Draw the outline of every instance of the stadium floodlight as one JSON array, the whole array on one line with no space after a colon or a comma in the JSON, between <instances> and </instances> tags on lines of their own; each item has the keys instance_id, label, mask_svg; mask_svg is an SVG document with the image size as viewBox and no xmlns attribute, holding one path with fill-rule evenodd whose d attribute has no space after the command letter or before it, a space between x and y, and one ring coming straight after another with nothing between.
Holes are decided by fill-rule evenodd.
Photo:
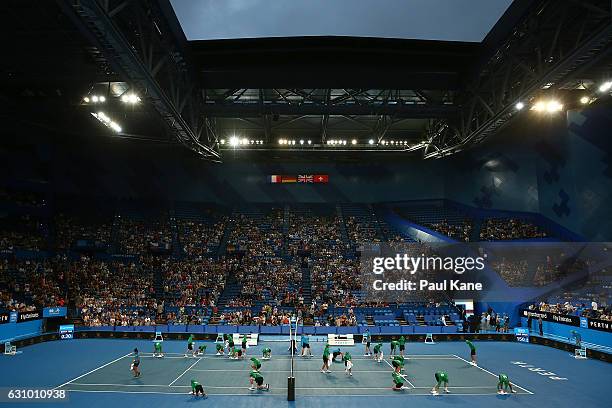
<instances>
[{"instance_id":1,"label":"stadium floodlight","mask_svg":"<svg viewBox=\"0 0 612 408\"><path fill-rule=\"evenodd\" d=\"M588 104L590 102L590 98L588 96L584 96L580 98L581 105L582 104Z\"/></svg>"},{"instance_id":2,"label":"stadium floodlight","mask_svg":"<svg viewBox=\"0 0 612 408\"><path fill-rule=\"evenodd\" d=\"M90 102L90 98L87 96L86 95L83 99L83 100L85 103L89 103Z\"/></svg>"},{"instance_id":3,"label":"stadium floodlight","mask_svg":"<svg viewBox=\"0 0 612 408\"><path fill-rule=\"evenodd\" d=\"M95 103L99 102L98 101L98 96L94 95L92 98L92 101Z\"/></svg>"},{"instance_id":4,"label":"stadium floodlight","mask_svg":"<svg viewBox=\"0 0 612 408\"><path fill-rule=\"evenodd\" d=\"M121 101L125 103L135 104L141 101L141 98L135 94L131 93L129 94L123 94L121 97Z\"/></svg>"},{"instance_id":5,"label":"stadium floodlight","mask_svg":"<svg viewBox=\"0 0 612 408\"><path fill-rule=\"evenodd\" d=\"M374 140L372 139L371 139L368 141L369 145L373 145L374 144Z\"/></svg>"},{"instance_id":6,"label":"stadium floodlight","mask_svg":"<svg viewBox=\"0 0 612 408\"><path fill-rule=\"evenodd\" d=\"M346 139L345 141L344 139L342 142L343 145L346 145L347 143Z\"/></svg>"},{"instance_id":7,"label":"stadium floodlight","mask_svg":"<svg viewBox=\"0 0 612 408\"><path fill-rule=\"evenodd\" d=\"M525 103L518 101L515 105L516 110L520 110L519 111L523 109L525 105L523 104Z\"/></svg>"},{"instance_id":8,"label":"stadium floodlight","mask_svg":"<svg viewBox=\"0 0 612 408\"><path fill-rule=\"evenodd\" d=\"M224 145L225 143L225 139L221 139L220 142L220 144Z\"/></svg>"},{"instance_id":9,"label":"stadium floodlight","mask_svg":"<svg viewBox=\"0 0 612 408\"><path fill-rule=\"evenodd\" d=\"M608 92L611 88L612 90L612 81L607 81L603 83L602 83L599 88L599 91L603 93Z\"/></svg>"},{"instance_id":10,"label":"stadium floodlight","mask_svg":"<svg viewBox=\"0 0 612 408\"><path fill-rule=\"evenodd\" d=\"M304 140L300 140L299 142L301 146L302 145L304 144Z\"/></svg>"},{"instance_id":11,"label":"stadium floodlight","mask_svg":"<svg viewBox=\"0 0 612 408\"><path fill-rule=\"evenodd\" d=\"M99 98L98 98L101 103L104 103L106 99L105 98L104 96L99 96Z\"/></svg>"},{"instance_id":12,"label":"stadium floodlight","mask_svg":"<svg viewBox=\"0 0 612 408\"><path fill-rule=\"evenodd\" d=\"M537 101L533 106L532 109L538 112L544 111L546 107L546 106L545 102L541 101Z\"/></svg>"},{"instance_id":13,"label":"stadium floodlight","mask_svg":"<svg viewBox=\"0 0 612 408\"><path fill-rule=\"evenodd\" d=\"M555 113L560 111L563 109L563 105L559 103L559 102L555 100L552 100L547 103L546 108L547 112L551 113Z\"/></svg>"},{"instance_id":14,"label":"stadium floodlight","mask_svg":"<svg viewBox=\"0 0 612 408\"><path fill-rule=\"evenodd\" d=\"M118 133L122 131L121 127L116 123L111 121L109 125L110 128L114 130L114 131Z\"/></svg>"},{"instance_id":15,"label":"stadium floodlight","mask_svg":"<svg viewBox=\"0 0 612 408\"><path fill-rule=\"evenodd\" d=\"M311 145L312 141L310 140L308 140L307 143L309 145Z\"/></svg>"},{"instance_id":16,"label":"stadium floodlight","mask_svg":"<svg viewBox=\"0 0 612 408\"><path fill-rule=\"evenodd\" d=\"M357 144L357 140L355 139L354 138L351 142L352 145L356 145Z\"/></svg>"},{"instance_id":17,"label":"stadium floodlight","mask_svg":"<svg viewBox=\"0 0 612 408\"><path fill-rule=\"evenodd\" d=\"M247 138L243 138L242 140L242 144L247 145L249 141Z\"/></svg>"},{"instance_id":18,"label":"stadium floodlight","mask_svg":"<svg viewBox=\"0 0 612 408\"><path fill-rule=\"evenodd\" d=\"M233 147L235 147L239 144L240 140L235 136L231 136L229 140L229 144Z\"/></svg>"}]
</instances>

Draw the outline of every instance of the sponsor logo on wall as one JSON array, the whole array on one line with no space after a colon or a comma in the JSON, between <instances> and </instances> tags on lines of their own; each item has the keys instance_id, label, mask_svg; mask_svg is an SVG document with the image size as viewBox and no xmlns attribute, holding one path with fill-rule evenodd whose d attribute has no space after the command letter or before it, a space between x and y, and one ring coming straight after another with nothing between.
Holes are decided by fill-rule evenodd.
<instances>
[{"instance_id":1,"label":"sponsor logo on wall","mask_svg":"<svg viewBox=\"0 0 612 408\"><path fill-rule=\"evenodd\" d=\"M41 311L37 310L35 311L25 312L21 312L17 314L17 323L20 323L35 320L41 319L42 315Z\"/></svg>"}]
</instances>

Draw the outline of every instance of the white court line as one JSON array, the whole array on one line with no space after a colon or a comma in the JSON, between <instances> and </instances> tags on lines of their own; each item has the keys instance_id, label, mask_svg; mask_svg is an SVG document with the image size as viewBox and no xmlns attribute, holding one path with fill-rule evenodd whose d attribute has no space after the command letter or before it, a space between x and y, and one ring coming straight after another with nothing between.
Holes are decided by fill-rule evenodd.
<instances>
[{"instance_id":1,"label":"white court line","mask_svg":"<svg viewBox=\"0 0 612 408\"><path fill-rule=\"evenodd\" d=\"M407 381L410 386L412 386L412 388L416 388L409 380L406 375L401 374L401 372L398 374ZM394 371L396 369L385 359L382 360L389 365Z\"/></svg>"},{"instance_id":2,"label":"white court line","mask_svg":"<svg viewBox=\"0 0 612 408\"><path fill-rule=\"evenodd\" d=\"M124 384L102 383L81 383L73 382L70 384L74 385L93 386L106 386L129 387L169 387L169 386L165 384L161 385L145 384ZM190 386L173 386L171 387L176 387L178 388L182 387L191 388Z\"/></svg>"},{"instance_id":3,"label":"white court line","mask_svg":"<svg viewBox=\"0 0 612 408\"><path fill-rule=\"evenodd\" d=\"M71 392L96 393L108 393L131 394L149 394L172 395L189 395L189 393L179 392L140 391L128 391L106 390L80 390L66 389L66 391ZM394 392L385 395L377 394L356 394L336 395L336 397L354 397L393 398L411 396L431 396L431 393L414 393ZM265 395L278 397L279 394L263 393L245 392L244 394L240 393L226 394L209 394L209 397L256 395ZM496 391L491 393L472 393L450 394L439 395L440 398L456 396L491 396L498 395ZM321 395L299 395L300 398L312 398L321 397ZM287 388L281 388L275 387L274 390L284 390ZM390 387L384 389L390 390Z\"/></svg>"},{"instance_id":4,"label":"white court line","mask_svg":"<svg viewBox=\"0 0 612 408\"><path fill-rule=\"evenodd\" d=\"M69 381L55 387L53 390L57 389L66 385L96 371L105 367L133 354L131 351L130 353L129 353L98 367L83 374L77 377L76 377Z\"/></svg>"},{"instance_id":5,"label":"white court line","mask_svg":"<svg viewBox=\"0 0 612 408\"><path fill-rule=\"evenodd\" d=\"M169 384L168 386L171 386L186 373L193 367L202 359L200 358L191 365L182 373Z\"/></svg>"},{"instance_id":6,"label":"white court line","mask_svg":"<svg viewBox=\"0 0 612 408\"><path fill-rule=\"evenodd\" d=\"M245 372L247 369L192 369L189 371L202 372ZM389 370L358 370L354 372L363 373L385 373L390 374ZM281 373L290 372L290 370L273 370L261 369L260 371L265 374L270 373ZM314 370L304 370L296 369L295 372L298 373L313 373L320 372L320 369Z\"/></svg>"},{"instance_id":7,"label":"white court line","mask_svg":"<svg viewBox=\"0 0 612 408\"><path fill-rule=\"evenodd\" d=\"M497 378L499 376L477 365L475 367ZM520 386L517 384L513 382L512 383L513 385L521 389L529 394L533 395L534 393L530 391L525 388ZM469 364L470 364L470 362L461 357L454 355L457 358Z\"/></svg>"}]
</instances>

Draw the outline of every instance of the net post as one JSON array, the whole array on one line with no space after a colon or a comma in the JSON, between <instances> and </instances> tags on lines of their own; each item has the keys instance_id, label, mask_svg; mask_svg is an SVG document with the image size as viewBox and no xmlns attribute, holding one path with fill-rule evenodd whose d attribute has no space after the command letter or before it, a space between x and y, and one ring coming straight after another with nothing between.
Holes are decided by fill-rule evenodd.
<instances>
[{"instance_id":1,"label":"net post","mask_svg":"<svg viewBox=\"0 0 612 408\"><path fill-rule=\"evenodd\" d=\"M287 400L290 401L295 401L295 377L293 376L289 376L288 379L288 393Z\"/></svg>"}]
</instances>

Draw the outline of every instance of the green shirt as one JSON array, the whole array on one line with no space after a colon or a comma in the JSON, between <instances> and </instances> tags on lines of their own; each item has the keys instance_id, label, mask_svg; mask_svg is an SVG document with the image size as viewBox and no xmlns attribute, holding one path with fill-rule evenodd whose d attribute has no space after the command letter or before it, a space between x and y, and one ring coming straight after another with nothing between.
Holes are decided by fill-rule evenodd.
<instances>
[{"instance_id":1,"label":"green shirt","mask_svg":"<svg viewBox=\"0 0 612 408\"><path fill-rule=\"evenodd\" d=\"M262 350L262 354L269 354L271 353L271 349L269 348L265 348Z\"/></svg>"},{"instance_id":2,"label":"green shirt","mask_svg":"<svg viewBox=\"0 0 612 408\"><path fill-rule=\"evenodd\" d=\"M193 337L191 334L188 339L188 344L193 344Z\"/></svg>"},{"instance_id":3,"label":"green shirt","mask_svg":"<svg viewBox=\"0 0 612 408\"><path fill-rule=\"evenodd\" d=\"M405 345L405 341L406 341L404 337L405 336L401 336L399 339L399 344L400 346L404 346Z\"/></svg>"},{"instance_id":4,"label":"green shirt","mask_svg":"<svg viewBox=\"0 0 612 408\"><path fill-rule=\"evenodd\" d=\"M346 361L350 361L352 357L349 352L346 352L343 357L343 360Z\"/></svg>"},{"instance_id":5,"label":"green shirt","mask_svg":"<svg viewBox=\"0 0 612 408\"><path fill-rule=\"evenodd\" d=\"M263 379L263 376L258 372L254 370L252 370L249 375L251 378L256 379L260 378Z\"/></svg>"},{"instance_id":6,"label":"green shirt","mask_svg":"<svg viewBox=\"0 0 612 408\"><path fill-rule=\"evenodd\" d=\"M260 368L261 367L261 363L258 359L253 357L252 359L251 357L251 360L253 364L256 368Z\"/></svg>"},{"instance_id":7,"label":"green shirt","mask_svg":"<svg viewBox=\"0 0 612 408\"><path fill-rule=\"evenodd\" d=\"M218 351L223 350L224 346L223 348L223 345L219 344L216 345L216 350Z\"/></svg>"},{"instance_id":8,"label":"green shirt","mask_svg":"<svg viewBox=\"0 0 612 408\"><path fill-rule=\"evenodd\" d=\"M394 359L393 360L398 362L401 366L404 366L404 357L400 356L394 356Z\"/></svg>"},{"instance_id":9,"label":"green shirt","mask_svg":"<svg viewBox=\"0 0 612 408\"><path fill-rule=\"evenodd\" d=\"M375 353L379 353L383 345L379 343L374 346L374 351Z\"/></svg>"},{"instance_id":10,"label":"green shirt","mask_svg":"<svg viewBox=\"0 0 612 408\"><path fill-rule=\"evenodd\" d=\"M162 348L161 344L160 342L156 342L154 345L155 351L157 352L161 352Z\"/></svg>"},{"instance_id":11,"label":"green shirt","mask_svg":"<svg viewBox=\"0 0 612 408\"><path fill-rule=\"evenodd\" d=\"M502 384L509 384L509 379L507 375L505 374L500 374L499 377L499 383Z\"/></svg>"},{"instance_id":12,"label":"green shirt","mask_svg":"<svg viewBox=\"0 0 612 408\"><path fill-rule=\"evenodd\" d=\"M398 341L394 340L392 340L390 344L391 344L391 348L396 348L398 345L399 344Z\"/></svg>"},{"instance_id":13,"label":"green shirt","mask_svg":"<svg viewBox=\"0 0 612 408\"><path fill-rule=\"evenodd\" d=\"M193 392L195 392L195 388L199 385L201 384L197 381L192 379L191 382L191 387Z\"/></svg>"},{"instance_id":14,"label":"green shirt","mask_svg":"<svg viewBox=\"0 0 612 408\"><path fill-rule=\"evenodd\" d=\"M438 371L440 372L436 372L436 378L438 381L439 382L443 382L448 383L448 374L444 371Z\"/></svg>"},{"instance_id":15,"label":"green shirt","mask_svg":"<svg viewBox=\"0 0 612 408\"><path fill-rule=\"evenodd\" d=\"M476 349L474 345L470 340L466 340L466 343L469 347L471 351L475 351Z\"/></svg>"},{"instance_id":16,"label":"green shirt","mask_svg":"<svg viewBox=\"0 0 612 408\"><path fill-rule=\"evenodd\" d=\"M327 358L328 356L329 358L330 353L329 349L330 348L326 347L323 352L323 356Z\"/></svg>"},{"instance_id":17,"label":"green shirt","mask_svg":"<svg viewBox=\"0 0 612 408\"><path fill-rule=\"evenodd\" d=\"M243 336L242 341L242 346L245 347L247 343L247 336L245 336L247 335Z\"/></svg>"},{"instance_id":18,"label":"green shirt","mask_svg":"<svg viewBox=\"0 0 612 408\"><path fill-rule=\"evenodd\" d=\"M404 383L404 381L403 377L399 374L395 372L393 372L392 376L394 383L399 385Z\"/></svg>"}]
</instances>

